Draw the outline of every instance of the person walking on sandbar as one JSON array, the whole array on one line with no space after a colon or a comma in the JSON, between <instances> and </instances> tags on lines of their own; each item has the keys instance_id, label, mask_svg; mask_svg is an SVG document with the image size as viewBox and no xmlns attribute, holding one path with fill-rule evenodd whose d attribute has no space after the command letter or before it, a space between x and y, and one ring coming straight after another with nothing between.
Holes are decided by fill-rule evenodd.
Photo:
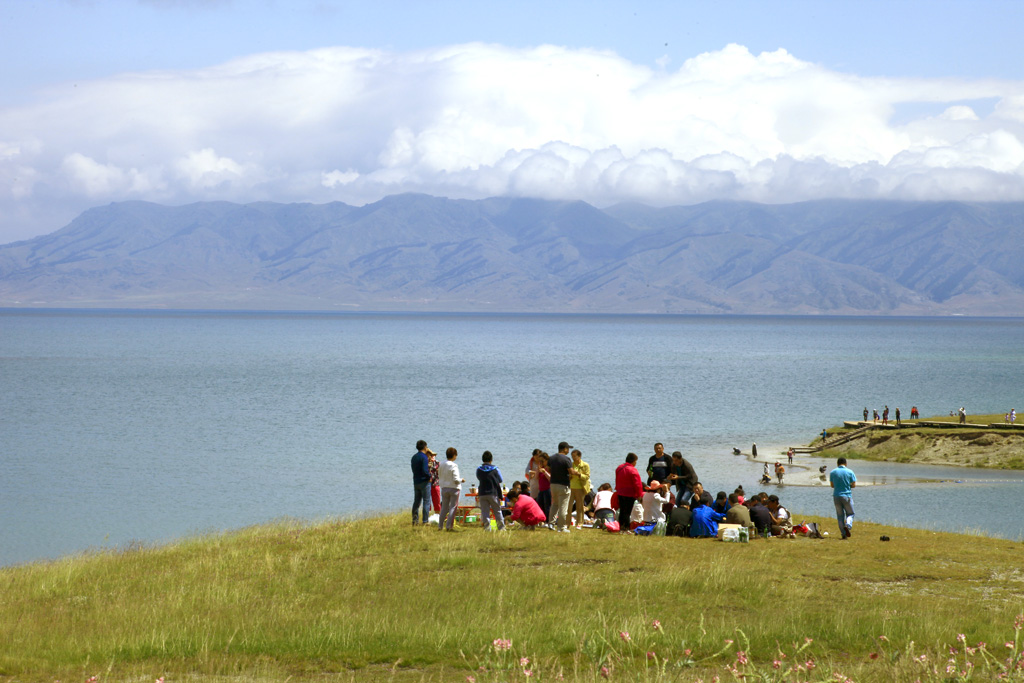
<instances>
[{"instance_id":1,"label":"person walking on sandbar","mask_svg":"<svg viewBox=\"0 0 1024 683\"><path fill-rule=\"evenodd\" d=\"M851 535L854 512L852 501L852 489L856 487L856 477L853 471L846 467L847 461L845 457L838 457L837 462L837 467L830 472L829 476L830 486L833 490L833 497L842 540L848 539Z\"/></svg>"}]
</instances>

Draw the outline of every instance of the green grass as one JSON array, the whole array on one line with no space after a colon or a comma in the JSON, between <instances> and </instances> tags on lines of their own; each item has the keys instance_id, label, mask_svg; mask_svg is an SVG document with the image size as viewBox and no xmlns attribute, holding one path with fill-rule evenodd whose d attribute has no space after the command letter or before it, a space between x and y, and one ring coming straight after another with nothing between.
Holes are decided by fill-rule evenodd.
<instances>
[{"instance_id":1,"label":"green grass","mask_svg":"<svg viewBox=\"0 0 1024 683\"><path fill-rule=\"evenodd\" d=\"M983 640L1003 659L1009 654L1002 643L1015 640L1014 618L1024 610L1024 573L1020 572L1021 543L982 537L858 524L852 541L759 539L743 546L706 540L617 536L590 530L564 535L544 531L486 534L473 527L457 534L409 528L405 515L313 525L282 523L152 548L97 554L0 570L0 679L18 681L141 680L359 680L498 681L539 679L603 680L602 666L612 680L728 680L740 648L751 658L740 670L766 676L755 680L824 680L839 672L858 680L928 680L935 673L913 658L925 653L928 663L945 661L960 632L971 645ZM784 671L813 657L813 672ZM512 641L510 650L495 650L498 638ZM818 520L834 533L835 521Z\"/></svg>"}]
</instances>

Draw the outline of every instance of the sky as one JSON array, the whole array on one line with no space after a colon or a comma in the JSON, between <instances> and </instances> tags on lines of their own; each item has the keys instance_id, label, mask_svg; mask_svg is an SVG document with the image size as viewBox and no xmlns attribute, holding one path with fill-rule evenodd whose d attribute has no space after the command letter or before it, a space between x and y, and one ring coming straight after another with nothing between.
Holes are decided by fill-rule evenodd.
<instances>
[{"instance_id":1,"label":"sky","mask_svg":"<svg viewBox=\"0 0 1024 683\"><path fill-rule=\"evenodd\" d=\"M1024 201L1024 12L1020 0L639 1L339 0L0 0L0 244L52 233L90 207L134 199L174 205L210 200L365 204L404 191L454 197L523 196L586 201L598 206L634 201L659 206L723 199L776 203L828 198L994 201Z\"/></svg>"}]
</instances>

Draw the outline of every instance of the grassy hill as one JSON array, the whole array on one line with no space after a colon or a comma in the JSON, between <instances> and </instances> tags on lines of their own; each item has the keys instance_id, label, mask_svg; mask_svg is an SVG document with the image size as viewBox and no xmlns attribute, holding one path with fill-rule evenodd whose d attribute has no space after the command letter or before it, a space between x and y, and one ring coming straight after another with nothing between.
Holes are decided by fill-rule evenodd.
<instances>
[{"instance_id":1,"label":"grassy hill","mask_svg":"<svg viewBox=\"0 0 1024 683\"><path fill-rule=\"evenodd\" d=\"M949 680L947 666L986 681L1020 662L1024 591L1021 542L858 524L851 539L758 539L744 545L705 540L616 536L590 529L570 534L519 531L487 534L473 527L456 534L409 526L405 515L311 525L282 523L155 547L94 554L0 570L0 681L176 680L512 681L541 680L624 681L769 680ZM818 520L835 533L835 520Z\"/></svg>"},{"instance_id":2,"label":"grassy hill","mask_svg":"<svg viewBox=\"0 0 1024 683\"><path fill-rule=\"evenodd\" d=\"M895 427L875 429L856 439L822 450L818 454L824 457L843 455L850 459L972 467L994 469L1024 469L1024 425L1019 422L1012 428L1003 424L1003 415L971 415L967 426L959 426L955 417L931 417L920 421L925 423L948 422L944 427L922 426L917 422L904 420L900 429ZM838 426L828 430L832 438L852 432L852 427ZM822 443L819 437L811 445Z\"/></svg>"}]
</instances>

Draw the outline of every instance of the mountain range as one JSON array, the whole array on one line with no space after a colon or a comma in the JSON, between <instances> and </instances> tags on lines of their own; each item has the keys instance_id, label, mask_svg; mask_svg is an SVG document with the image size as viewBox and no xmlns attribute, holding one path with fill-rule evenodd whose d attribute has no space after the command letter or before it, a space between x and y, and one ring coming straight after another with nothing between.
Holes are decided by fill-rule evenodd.
<instances>
[{"instance_id":1,"label":"mountain range","mask_svg":"<svg viewBox=\"0 0 1024 683\"><path fill-rule=\"evenodd\" d=\"M0 307L56 307L639 313L1024 316L1024 203L907 202L864 200L825 200L778 205L723 201L662 208L623 203L602 210L584 202L515 198L460 200L405 193L365 205L202 202L178 207L131 201L90 209L53 234L0 246Z\"/></svg>"}]
</instances>

